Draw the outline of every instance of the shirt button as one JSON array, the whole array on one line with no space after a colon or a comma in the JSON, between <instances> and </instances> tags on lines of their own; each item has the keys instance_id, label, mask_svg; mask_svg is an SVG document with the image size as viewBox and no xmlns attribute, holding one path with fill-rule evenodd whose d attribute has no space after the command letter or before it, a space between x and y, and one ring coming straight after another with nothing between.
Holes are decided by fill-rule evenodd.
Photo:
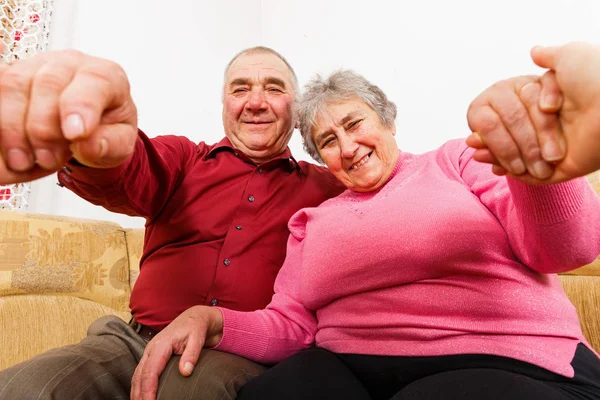
<instances>
[{"instance_id":1,"label":"shirt button","mask_svg":"<svg viewBox=\"0 0 600 400\"><path fill-rule=\"evenodd\" d=\"M235 228L238 230L242 230L242 226L241 225L237 225Z\"/></svg>"},{"instance_id":2,"label":"shirt button","mask_svg":"<svg viewBox=\"0 0 600 400\"><path fill-rule=\"evenodd\" d=\"M213 298L210 302L211 307L212 306L216 306L218 304L218 300Z\"/></svg>"},{"instance_id":3,"label":"shirt button","mask_svg":"<svg viewBox=\"0 0 600 400\"><path fill-rule=\"evenodd\" d=\"M261 167L258 168L258 173L261 174L262 174L263 171Z\"/></svg>"},{"instance_id":4,"label":"shirt button","mask_svg":"<svg viewBox=\"0 0 600 400\"><path fill-rule=\"evenodd\" d=\"M254 200L255 200L253 196L249 196L248 199L249 202L254 202Z\"/></svg>"},{"instance_id":5,"label":"shirt button","mask_svg":"<svg viewBox=\"0 0 600 400\"><path fill-rule=\"evenodd\" d=\"M229 259L225 259L223 262L225 266L229 266L230 265L230 261Z\"/></svg>"}]
</instances>

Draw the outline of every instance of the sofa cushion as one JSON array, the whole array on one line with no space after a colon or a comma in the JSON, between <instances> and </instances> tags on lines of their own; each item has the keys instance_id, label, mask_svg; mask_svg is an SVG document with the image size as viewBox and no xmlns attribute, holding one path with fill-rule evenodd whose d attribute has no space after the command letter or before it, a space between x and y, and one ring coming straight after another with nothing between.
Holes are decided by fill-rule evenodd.
<instances>
[{"instance_id":1,"label":"sofa cushion","mask_svg":"<svg viewBox=\"0 0 600 400\"><path fill-rule=\"evenodd\" d=\"M115 223L33 214L23 214L13 211L1 211L0 216L0 296L32 294L45 295L53 294L70 296L91 300L120 312L129 312L128 306L130 290L129 275L129 260L125 237L125 230Z\"/></svg>"},{"instance_id":2,"label":"sofa cushion","mask_svg":"<svg viewBox=\"0 0 600 400\"><path fill-rule=\"evenodd\" d=\"M24 295L16 296L0 297L0 362L0 370L27 359L53 348L79 342L86 334L88 328L94 320L106 315L116 315L127 321L130 317L129 313L116 310L94 302L76 297L53 295Z\"/></svg>"}]
</instances>

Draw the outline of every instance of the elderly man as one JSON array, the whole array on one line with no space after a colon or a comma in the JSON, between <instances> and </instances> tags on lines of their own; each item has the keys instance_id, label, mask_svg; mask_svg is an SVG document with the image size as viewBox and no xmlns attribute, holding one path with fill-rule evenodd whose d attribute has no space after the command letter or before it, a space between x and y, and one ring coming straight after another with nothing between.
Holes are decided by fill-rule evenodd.
<instances>
[{"instance_id":1,"label":"elderly man","mask_svg":"<svg viewBox=\"0 0 600 400\"><path fill-rule=\"evenodd\" d=\"M227 66L223 91L223 122L226 137L216 144L193 143L185 137L161 136L151 139L138 129L136 108L131 98L127 77L117 64L71 51L43 54L2 69L0 79L0 141L1 145L0 182L5 183L31 180L58 171L60 183L88 201L113 211L146 218L146 233L140 273L131 297L132 320L129 324L115 317L105 317L92 324L86 338L79 344L51 351L0 373L0 399L33 398L129 398L134 371L157 377L167 367L161 378L159 398L183 398L194 393L201 399L234 397L238 387L262 371L265 367L226 353L206 352L196 361L202 344L185 330L188 320L177 316L194 305L222 305L239 310L253 310L266 306L272 297L274 279L283 262L288 234L287 223L292 214L303 207L312 207L340 193L343 187L322 167L295 160L287 146L296 123L294 107L298 86L294 70L281 55L269 48L255 47L238 53ZM150 339L159 343L160 363L146 363L149 352L143 353ZM153 337L170 324L169 333ZM154 398L158 387L154 387L149 394Z\"/></svg>"}]
</instances>

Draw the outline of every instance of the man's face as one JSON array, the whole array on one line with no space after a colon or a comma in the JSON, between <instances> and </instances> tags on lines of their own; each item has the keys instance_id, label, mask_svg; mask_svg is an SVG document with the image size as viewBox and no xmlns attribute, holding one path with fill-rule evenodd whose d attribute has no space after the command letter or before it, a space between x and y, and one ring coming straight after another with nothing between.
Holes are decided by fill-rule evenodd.
<instances>
[{"instance_id":1,"label":"man's face","mask_svg":"<svg viewBox=\"0 0 600 400\"><path fill-rule=\"evenodd\" d=\"M232 63L226 74L224 89L222 118L226 135L234 146L255 162L259 164L270 160L283 152L287 146L295 125L294 106L295 94L291 72L284 62L275 55L268 53L254 53L240 56Z\"/></svg>"}]
</instances>

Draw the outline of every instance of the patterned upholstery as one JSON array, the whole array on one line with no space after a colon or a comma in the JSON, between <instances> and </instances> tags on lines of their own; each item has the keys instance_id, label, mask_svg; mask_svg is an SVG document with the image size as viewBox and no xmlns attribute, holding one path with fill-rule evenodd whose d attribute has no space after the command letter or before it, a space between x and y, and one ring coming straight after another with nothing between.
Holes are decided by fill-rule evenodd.
<instances>
[{"instance_id":1,"label":"patterned upholstery","mask_svg":"<svg viewBox=\"0 0 600 400\"><path fill-rule=\"evenodd\" d=\"M91 322L103 315L114 314L126 320L130 318L128 302L132 286L139 273L139 264L143 243L143 229L126 230L114 223L32 214L25 214L12 211L1 211L0 216L0 332L0 369L54 347L76 342L84 336Z\"/></svg>"}]
</instances>

